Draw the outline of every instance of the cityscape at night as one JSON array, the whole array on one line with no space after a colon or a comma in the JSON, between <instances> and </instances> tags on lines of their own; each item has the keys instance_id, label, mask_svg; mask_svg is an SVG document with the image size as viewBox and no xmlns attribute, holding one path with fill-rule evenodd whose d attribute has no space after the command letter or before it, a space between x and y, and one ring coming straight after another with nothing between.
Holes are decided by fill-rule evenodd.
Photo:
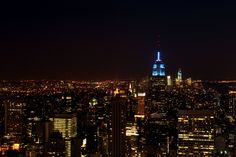
<instances>
[{"instance_id":1,"label":"cityscape at night","mask_svg":"<svg viewBox=\"0 0 236 157\"><path fill-rule=\"evenodd\" d=\"M122 0L118 1L113 0L101 2L49 2L45 3L33 2L3 2L1 6L0 45L0 157L236 157L236 55L235 51L236 35L236 2L231 1L227 2L170 2Z\"/></svg>"}]
</instances>

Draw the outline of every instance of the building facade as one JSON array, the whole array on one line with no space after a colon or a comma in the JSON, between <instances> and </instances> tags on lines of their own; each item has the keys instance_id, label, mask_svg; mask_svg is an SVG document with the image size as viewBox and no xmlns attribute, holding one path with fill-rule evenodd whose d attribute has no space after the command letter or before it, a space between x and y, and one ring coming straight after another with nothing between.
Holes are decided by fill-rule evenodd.
<instances>
[{"instance_id":1,"label":"building facade","mask_svg":"<svg viewBox=\"0 0 236 157\"><path fill-rule=\"evenodd\" d=\"M178 130L178 142L177 146L178 146L177 154L179 157L183 157L187 156L191 157L200 156L213 156L214 154L214 141L215 129L214 124L215 126L214 119L214 111L210 110L179 110L178 117L178 122L177 126Z\"/></svg>"},{"instance_id":2,"label":"building facade","mask_svg":"<svg viewBox=\"0 0 236 157\"><path fill-rule=\"evenodd\" d=\"M53 123L53 131L59 131L62 135L62 136L65 140L66 153L66 157L71 157L72 155L72 145L71 145L73 138L76 138L77 134L77 121L76 114L68 113L64 114L56 114L51 118L50 119Z\"/></svg>"}]
</instances>

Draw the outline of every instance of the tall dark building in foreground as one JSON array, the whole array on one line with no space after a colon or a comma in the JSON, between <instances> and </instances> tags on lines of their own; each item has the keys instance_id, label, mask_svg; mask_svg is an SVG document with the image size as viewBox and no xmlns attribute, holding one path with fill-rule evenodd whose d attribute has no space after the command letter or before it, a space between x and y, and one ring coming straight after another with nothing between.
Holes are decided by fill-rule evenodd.
<instances>
[{"instance_id":1,"label":"tall dark building in foreground","mask_svg":"<svg viewBox=\"0 0 236 157\"><path fill-rule=\"evenodd\" d=\"M53 132L49 135L48 141L45 146L45 156L49 157L53 157L55 156L60 157L58 156L62 157L65 157L66 155L65 156L66 151L65 146L65 140L62 136L62 132L61 134L58 130Z\"/></svg>"},{"instance_id":2,"label":"tall dark building in foreground","mask_svg":"<svg viewBox=\"0 0 236 157\"><path fill-rule=\"evenodd\" d=\"M119 95L118 95L113 98L112 97L111 103L110 122L111 126L110 129L109 138L110 156L115 157L124 157L126 148L125 140L126 134L125 136L126 130L125 131L126 125L126 108L127 102L126 104L126 99L122 97Z\"/></svg>"}]
</instances>

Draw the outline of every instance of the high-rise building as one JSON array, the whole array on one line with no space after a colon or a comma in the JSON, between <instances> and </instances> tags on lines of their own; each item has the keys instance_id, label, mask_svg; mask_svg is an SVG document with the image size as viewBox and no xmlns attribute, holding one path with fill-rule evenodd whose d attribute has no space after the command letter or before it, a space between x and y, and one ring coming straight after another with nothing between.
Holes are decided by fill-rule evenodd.
<instances>
[{"instance_id":1,"label":"high-rise building","mask_svg":"<svg viewBox=\"0 0 236 157\"><path fill-rule=\"evenodd\" d=\"M229 114L235 118L236 118L236 112L235 114L236 108L236 91L229 91Z\"/></svg>"},{"instance_id":2,"label":"high-rise building","mask_svg":"<svg viewBox=\"0 0 236 157\"><path fill-rule=\"evenodd\" d=\"M126 146L125 142L126 134L126 109L127 107L126 98L116 95L111 101L111 106L109 128L109 138L108 136L109 142L109 152L110 152L109 156L114 156L124 157L126 152L125 151Z\"/></svg>"},{"instance_id":3,"label":"high-rise building","mask_svg":"<svg viewBox=\"0 0 236 157\"><path fill-rule=\"evenodd\" d=\"M171 86L172 84L171 76L167 76L167 86Z\"/></svg>"},{"instance_id":4,"label":"high-rise building","mask_svg":"<svg viewBox=\"0 0 236 157\"><path fill-rule=\"evenodd\" d=\"M152 113L148 119L147 124L145 128L145 132L147 141L147 146L153 151L148 151L146 155L149 156L156 156L160 157L164 156L168 156L169 152L169 140L168 133L169 135L168 122L167 115L164 113L159 113L155 112L157 113Z\"/></svg>"},{"instance_id":5,"label":"high-rise building","mask_svg":"<svg viewBox=\"0 0 236 157\"><path fill-rule=\"evenodd\" d=\"M56 132L51 132L51 133L45 146L45 156L50 157L65 157L65 140L62 136L62 135L63 134L58 131L54 131Z\"/></svg>"},{"instance_id":6,"label":"high-rise building","mask_svg":"<svg viewBox=\"0 0 236 157\"><path fill-rule=\"evenodd\" d=\"M152 76L150 79L149 86L149 90L147 94L147 107L149 111L147 111L147 114L153 113L158 111L160 112L164 112L161 110L165 109L163 107L165 104L165 93L166 85L165 70L165 66L160 57L160 52L157 52L157 58L154 64L153 63Z\"/></svg>"},{"instance_id":7,"label":"high-rise building","mask_svg":"<svg viewBox=\"0 0 236 157\"><path fill-rule=\"evenodd\" d=\"M180 110L178 114L178 122L177 126L178 130L178 147L177 154L179 157L192 156L213 156L214 152L214 141L215 129L214 124L215 126L214 119L214 111L210 110Z\"/></svg>"},{"instance_id":8,"label":"high-rise building","mask_svg":"<svg viewBox=\"0 0 236 157\"><path fill-rule=\"evenodd\" d=\"M161 59L159 50L157 53L157 58L154 63L153 66L152 71L151 84L151 88L159 88L163 89L166 84L165 73L165 65Z\"/></svg>"},{"instance_id":9,"label":"high-rise building","mask_svg":"<svg viewBox=\"0 0 236 157\"><path fill-rule=\"evenodd\" d=\"M21 99L16 98L16 99L4 101L5 113L5 135L9 136L11 137L11 141L13 141L16 143L21 143L22 141L22 139L25 135L26 127L24 121L25 116L24 114L24 110L26 106L26 103Z\"/></svg>"},{"instance_id":10,"label":"high-rise building","mask_svg":"<svg viewBox=\"0 0 236 157\"><path fill-rule=\"evenodd\" d=\"M145 99L146 93L138 93L137 98L138 104L137 111L135 115L135 118L145 118Z\"/></svg>"},{"instance_id":11,"label":"high-rise building","mask_svg":"<svg viewBox=\"0 0 236 157\"><path fill-rule=\"evenodd\" d=\"M72 145L71 145L73 138L75 138L77 135L77 121L76 114L68 113L64 113L66 114L56 114L51 118L50 119L53 123L53 130L55 131L59 131L62 135L62 136L65 140L66 153L66 157L71 157L72 155Z\"/></svg>"},{"instance_id":12,"label":"high-rise building","mask_svg":"<svg viewBox=\"0 0 236 157\"><path fill-rule=\"evenodd\" d=\"M160 57L160 52L157 52L157 58L154 63L153 65L152 76L153 77L164 77L165 75L165 65L162 61Z\"/></svg>"},{"instance_id":13,"label":"high-rise building","mask_svg":"<svg viewBox=\"0 0 236 157\"><path fill-rule=\"evenodd\" d=\"M177 75L177 79L180 81L182 81L182 73L181 69L179 69Z\"/></svg>"},{"instance_id":14,"label":"high-rise building","mask_svg":"<svg viewBox=\"0 0 236 157\"><path fill-rule=\"evenodd\" d=\"M183 81L182 80L182 72L180 68L179 68L177 73L176 84L177 85L181 85Z\"/></svg>"}]
</instances>

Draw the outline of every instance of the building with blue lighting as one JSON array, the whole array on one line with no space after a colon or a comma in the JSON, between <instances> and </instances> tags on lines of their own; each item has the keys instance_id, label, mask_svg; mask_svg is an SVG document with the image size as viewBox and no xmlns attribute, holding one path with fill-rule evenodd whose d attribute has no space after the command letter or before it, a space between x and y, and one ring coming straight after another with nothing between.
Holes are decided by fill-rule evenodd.
<instances>
[{"instance_id":1,"label":"building with blue lighting","mask_svg":"<svg viewBox=\"0 0 236 157\"><path fill-rule=\"evenodd\" d=\"M160 57L160 52L157 52L157 58L153 65L152 73L152 77L165 77L165 65L162 61Z\"/></svg>"}]
</instances>

